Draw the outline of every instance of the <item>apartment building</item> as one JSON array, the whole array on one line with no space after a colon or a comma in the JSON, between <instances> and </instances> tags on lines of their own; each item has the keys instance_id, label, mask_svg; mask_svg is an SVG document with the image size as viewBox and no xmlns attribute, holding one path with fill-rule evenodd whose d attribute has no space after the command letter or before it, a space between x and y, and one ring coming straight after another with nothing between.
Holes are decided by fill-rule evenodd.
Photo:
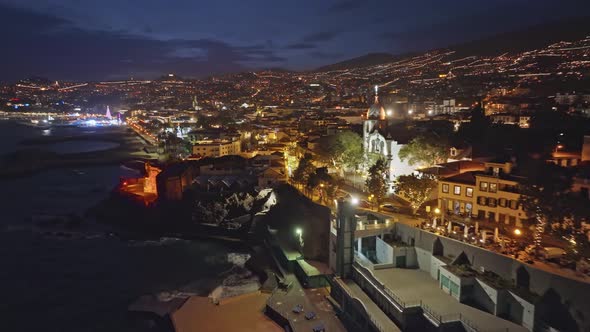
<instances>
[{"instance_id":1,"label":"apartment building","mask_svg":"<svg viewBox=\"0 0 590 332\"><path fill-rule=\"evenodd\" d=\"M234 139L235 140L224 139L222 140L201 141L193 146L192 151L193 155L199 158L212 157L220 157L230 155L239 155L241 152L241 144L240 140Z\"/></svg>"},{"instance_id":2,"label":"apartment building","mask_svg":"<svg viewBox=\"0 0 590 332\"><path fill-rule=\"evenodd\" d=\"M438 205L442 211L458 215L472 216L478 218L513 225L522 226L522 222L528 218L519 201L518 184L523 178L513 173L513 165L509 162L496 163L492 162L486 162L484 171L467 172L446 178L439 181L438 190Z\"/></svg>"}]
</instances>

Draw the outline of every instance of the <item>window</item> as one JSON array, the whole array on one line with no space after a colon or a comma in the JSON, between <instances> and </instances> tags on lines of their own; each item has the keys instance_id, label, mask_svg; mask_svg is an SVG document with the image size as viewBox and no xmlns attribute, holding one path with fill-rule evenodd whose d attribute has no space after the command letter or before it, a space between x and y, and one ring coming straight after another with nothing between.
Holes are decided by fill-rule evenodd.
<instances>
[{"instance_id":1,"label":"window","mask_svg":"<svg viewBox=\"0 0 590 332\"><path fill-rule=\"evenodd\" d=\"M518 202L515 200L510 200L510 208L516 210L518 207Z\"/></svg>"},{"instance_id":2,"label":"window","mask_svg":"<svg viewBox=\"0 0 590 332\"><path fill-rule=\"evenodd\" d=\"M507 200L504 198L500 198L498 202L500 207L506 207Z\"/></svg>"},{"instance_id":3,"label":"window","mask_svg":"<svg viewBox=\"0 0 590 332\"><path fill-rule=\"evenodd\" d=\"M461 193L461 187L456 185L454 187L454 194L456 195L460 195Z\"/></svg>"},{"instance_id":4,"label":"window","mask_svg":"<svg viewBox=\"0 0 590 332\"><path fill-rule=\"evenodd\" d=\"M441 285L444 287L449 288L450 280L445 275L441 275Z\"/></svg>"},{"instance_id":5,"label":"window","mask_svg":"<svg viewBox=\"0 0 590 332\"><path fill-rule=\"evenodd\" d=\"M486 205L486 197L481 196L479 197L478 198L478 204L481 205Z\"/></svg>"},{"instance_id":6,"label":"window","mask_svg":"<svg viewBox=\"0 0 590 332\"><path fill-rule=\"evenodd\" d=\"M488 191L488 182L480 182L480 190L486 192Z\"/></svg>"},{"instance_id":7,"label":"window","mask_svg":"<svg viewBox=\"0 0 590 332\"><path fill-rule=\"evenodd\" d=\"M496 191L497 193L497 183L490 183L489 186L489 192L495 193Z\"/></svg>"},{"instance_id":8,"label":"window","mask_svg":"<svg viewBox=\"0 0 590 332\"><path fill-rule=\"evenodd\" d=\"M466 190L466 196L469 197L473 197L473 188L469 187L467 187Z\"/></svg>"},{"instance_id":9,"label":"window","mask_svg":"<svg viewBox=\"0 0 590 332\"><path fill-rule=\"evenodd\" d=\"M447 184L442 184L442 192L444 193L448 193L449 191L449 185Z\"/></svg>"},{"instance_id":10,"label":"window","mask_svg":"<svg viewBox=\"0 0 590 332\"><path fill-rule=\"evenodd\" d=\"M493 170L493 175L497 177L499 176L500 170L498 167L494 167Z\"/></svg>"},{"instance_id":11,"label":"window","mask_svg":"<svg viewBox=\"0 0 590 332\"><path fill-rule=\"evenodd\" d=\"M492 207L496 207L497 201L495 198L489 198L488 201L488 206Z\"/></svg>"}]
</instances>

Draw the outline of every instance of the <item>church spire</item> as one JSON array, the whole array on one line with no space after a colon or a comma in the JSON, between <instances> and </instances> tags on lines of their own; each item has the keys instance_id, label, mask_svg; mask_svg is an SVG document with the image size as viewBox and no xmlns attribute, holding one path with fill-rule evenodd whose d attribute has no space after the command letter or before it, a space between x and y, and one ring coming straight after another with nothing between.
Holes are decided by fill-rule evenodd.
<instances>
[{"instance_id":1,"label":"church spire","mask_svg":"<svg viewBox=\"0 0 590 332\"><path fill-rule=\"evenodd\" d=\"M375 85L374 88L375 93L375 97L374 104L368 109L367 114L367 119L374 119L385 120L385 111L382 106L379 102L378 95L378 85Z\"/></svg>"},{"instance_id":2,"label":"church spire","mask_svg":"<svg viewBox=\"0 0 590 332\"><path fill-rule=\"evenodd\" d=\"M378 85L375 85L374 87L375 95L375 99L374 103L377 104L379 103L378 96L378 87L379 89Z\"/></svg>"}]
</instances>

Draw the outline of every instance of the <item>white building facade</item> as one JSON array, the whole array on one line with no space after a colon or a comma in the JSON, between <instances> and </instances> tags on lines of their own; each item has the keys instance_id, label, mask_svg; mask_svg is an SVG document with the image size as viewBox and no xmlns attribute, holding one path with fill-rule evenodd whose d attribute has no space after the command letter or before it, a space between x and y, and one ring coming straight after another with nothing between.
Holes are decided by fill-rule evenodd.
<instances>
[{"instance_id":1,"label":"white building facade","mask_svg":"<svg viewBox=\"0 0 590 332\"><path fill-rule=\"evenodd\" d=\"M387 172L386 176L388 183L388 192L393 193L393 182L397 176L410 174L415 171L415 167L411 166L406 162L400 160L399 156L399 152L403 145L398 143L393 137L393 133L390 132L386 113L383 107L379 102L378 97L378 90L376 85L375 90L375 103L368 109L366 119L363 125L363 139L364 151L366 155L373 153L379 155L386 160Z\"/></svg>"}]
</instances>

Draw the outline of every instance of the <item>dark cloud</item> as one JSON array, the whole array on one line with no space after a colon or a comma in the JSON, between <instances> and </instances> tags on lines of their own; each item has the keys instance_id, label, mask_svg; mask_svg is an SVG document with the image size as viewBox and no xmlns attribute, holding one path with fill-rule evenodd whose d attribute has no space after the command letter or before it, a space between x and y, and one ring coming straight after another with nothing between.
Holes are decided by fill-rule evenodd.
<instances>
[{"instance_id":1,"label":"dark cloud","mask_svg":"<svg viewBox=\"0 0 590 332\"><path fill-rule=\"evenodd\" d=\"M322 31L315 33L309 34L303 37L303 42L311 43L322 42L330 41L334 39L338 34L337 32L331 31Z\"/></svg>"},{"instance_id":2,"label":"dark cloud","mask_svg":"<svg viewBox=\"0 0 590 332\"><path fill-rule=\"evenodd\" d=\"M310 57L324 60L328 59L333 60L335 60L344 56L344 54L343 53L329 52L317 51L313 51L308 53Z\"/></svg>"},{"instance_id":3,"label":"dark cloud","mask_svg":"<svg viewBox=\"0 0 590 332\"><path fill-rule=\"evenodd\" d=\"M372 52L404 53L442 47L529 25L589 12L590 2L579 0L499 0L489 1L455 0L444 1L436 0L395 1L389 0L299 0L295 2L269 4L263 0L227 0L223 7L214 1L175 1L173 6L165 2L152 0L143 2L114 0L89 1L55 0L0 0L0 39L2 43L0 54L0 79L13 80L32 75L42 75L54 79L100 79L106 77L154 77L166 72L175 72L186 77L278 66L303 70Z\"/></svg>"},{"instance_id":4,"label":"dark cloud","mask_svg":"<svg viewBox=\"0 0 590 332\"><path fill-rule=\"evenodd\" d=\"M0 38L8 47L3 48L0 66L0 79L13 80L33 75L40 75L55 79L65 79L78 80L136 76L140 73L153 76L166 72L177 72L187 76L203 76L215 73L232 72L285 61L283 57L278 56L264 44L247 46L234 46L222 41L211 39L186 40L176 39L164 41L131 35L120 32L88 31L73 27L69 21L30 11L0 5Z\"/></svg>"},{"instance_id":5,"label":"dark cloud","mask_svg":"<svg viewBox=\"0 0 590 332\"><path fill-rule=\"evenodd\" d=\"M295 50L314 49L318 46L312 43L307 43L303 42L301 43L294 43L290 44L285 47L286 49Z\"/></svg>"}]
</instances>

